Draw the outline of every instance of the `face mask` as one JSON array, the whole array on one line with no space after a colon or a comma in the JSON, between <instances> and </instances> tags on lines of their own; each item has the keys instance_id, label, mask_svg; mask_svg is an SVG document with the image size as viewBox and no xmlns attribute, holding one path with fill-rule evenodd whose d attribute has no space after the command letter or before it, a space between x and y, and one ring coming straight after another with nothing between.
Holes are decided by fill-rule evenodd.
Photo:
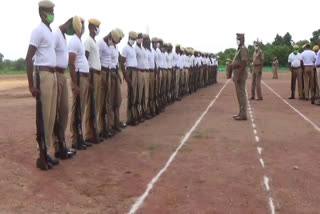
<instances>
[{"instance_id":1,"label":"face mask","mask_svg":"<svg viewBox=\"0 0 320 214\"><path fill-rule=\"evenodd\" d=\"M70 36L74 35L75 33L74 29L73 28L69 28L69 30L68 28L66 34Z\"/></svg>"},{"instance_id":2,"label":"face mask","mask_svg":"<svg viewBox=\"0 0 320 214\"><path fill-rule=\"evenodd\" d=\"M142 40L144 39L140 38L136 40L138 44L140 44L144 41Z\"/></svg>"},{"instance_id":3,"label":"face mask","mask_svg":"<svg viewBox=\"0 0 320 214\"><path fill-rule=\"evenodd\" d=\"M160 47L160 43L157 43L156 47L159 48Z\"/></svg>"},{"instance_id":4,"label":"face mask","mask_svg":"<svg viewBox=\"0 0 320 214\"><path fill-rule=\"evenodd\" d=\"M298 50L294 50L294 54L297 54L298 52Z\"/></svg>"},{"instance_id":5,"label":"face mask","mask_svg":"<svg viewBox=\"0 0 320 214\"><path fill-rule=\"evenodd\" d=\"M240 40L237 39L237 44L239 47L240 43Z\"/></svg>"},{"instance_id":6,"label":"face mask","mask_svg":"<svg viewBox=\"0 0 320 214\"><path fill-rule=\"evenodd\" d=\"M55 15L44 12L45 18L48 23L52 23L54 20L54 16Z\"/></svg>"},{"instance_id":7,"label":"face mask","mask_svg":"<svg viewBox=\"0 0 320 214\"><path fill-rule=\"evenodd\" d=\"M133 44L134 46L135 40L129 39L129 43L132 47Z\"/></svg>"},{"instance_id":8,"label":"face mask","mask_svg":"<svg viewBox=\"0 0 320 214\"><path fill-rule=\"evenodd\" d=\"M94 31L96 36L98 36L100 32L100 28L98 26L95 31Z\"/></svg>"}]
</instances>

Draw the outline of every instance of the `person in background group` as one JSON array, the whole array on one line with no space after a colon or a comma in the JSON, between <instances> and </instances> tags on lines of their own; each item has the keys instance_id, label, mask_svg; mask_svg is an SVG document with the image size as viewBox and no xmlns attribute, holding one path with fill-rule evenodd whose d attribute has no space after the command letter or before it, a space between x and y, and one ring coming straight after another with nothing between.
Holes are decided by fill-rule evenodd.
<instances>
[{"instance_id":1,"label":"person in background group","mask_svg":"<svg viewBox=\"0 0 320 214\"><path fill-rule=\"evenodd\" d=\"M302 62L301 55L298 50L299 48L298 44L293 46L294 51L289 55L288 60L289 65L289 69L291 72L291 96L287 99L295 99L295 96L296 82L298 82L298 93L299 99L304 99L303 84Z\"/></svg>"},{"instance_id":2,"label":"person in background group","mask_svg":"<svg viewBox=\"0 0 320 214\"><path fill-rule=\"evenodd\" d=\"M278 57L274 57L272 63L273 71L273 75L272 79L278 79L278 70L279 62L277 58Z\"/></svg>"},{"instance_id":3,"label":"person in background group","mask_svg":"<svg viewBox=\"0 0 320 214\"><path fill-rule=\"evenodd\" d=\"M304 93L306 102L308 99L309 101L309 96L311 93L311 97L314 97L314 89L315 85L314 78L314 64L316 59L316 55L315 54L311 49L311 45L308 43L303 46L304 51L301 54L302 66L303 70L304 86Z\"/></svg>"},{"instance_id":4,"label":"person in background group","mask_svg":"<svg viewBox=\"0 0 320 214\"><path fill-rule=\"evenodd\" d=\"M230 79L232 76L232 60L228 58L226 61L226 72L227 70L226 75L227 79Z\"/></svg>"},{"instance_id":5,"label":"person in background group","mask_svg":"<svg viewBox=\"0 0 320 214\"><path fill-rule=\"evenodd\" d=\"M315 51L317 51L316 59L315 64L316 73L317 77L317 84L318 88L317 92L318 92L317 96L320 97L320 50L319 52L320 41L318 45L316 45Z\"/></svg>"},{"instance_id":6,"label":"person in background group","mask_svg":"<svg viewBox=\"0 0 320 214\"><path fill-rule=\"evenodd\" d=\"M250 100L254 100L255 98L255 91L257 91L257 100L263 100L261 89L261 84L262 72L264 61L264 54L260 47L259 43L257 42L254 43L255 49L253 56L253 66L252 79L251 92L251 96Z\"/></svg>"}]
</instances>

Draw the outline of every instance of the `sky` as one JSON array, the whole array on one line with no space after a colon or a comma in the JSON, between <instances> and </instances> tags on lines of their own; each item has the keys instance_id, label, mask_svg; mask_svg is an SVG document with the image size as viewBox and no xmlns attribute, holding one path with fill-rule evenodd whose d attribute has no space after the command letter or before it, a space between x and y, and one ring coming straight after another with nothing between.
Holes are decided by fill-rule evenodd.
<instances>
[{"instance_id":1,"label":"sky","mask_svg":"<svg viewBox=\"0 0 320 214\"><path fill-rule=\"evenodd\" d=\"M148 33L152 37L158 37L173 44L180 44L184 47L191 47L200 51L217 53L228 48L236 48L236 33L245 33L247 45L252 44L254 40L259 39L265 43L273 41L277 33L282 36L288 31L295 41L312 38L312 32L320 28L319 21L317 23L317 14L312 12L320 7L320 0L292 0L288 1L284 0L167 0L156 1L152 0L116 0L112 1L92 0L87 1L73 0L52 0L55 4L55 19L51 26L53 30L75 15L79 15L85 19L96 18L101 20L100 33L96 40L101 39L116 27L121 28L127 37L129 31ZM41 22L38 13L38 0L2 0L0 16L1 24L0 51L6 59L15 60L19 58L25 58L32 30ZM126 42L127 38L126 36L119 45L120 51ZM88 28L86 30L83 41L88 37Z\"/></svg>"}]
</instances>

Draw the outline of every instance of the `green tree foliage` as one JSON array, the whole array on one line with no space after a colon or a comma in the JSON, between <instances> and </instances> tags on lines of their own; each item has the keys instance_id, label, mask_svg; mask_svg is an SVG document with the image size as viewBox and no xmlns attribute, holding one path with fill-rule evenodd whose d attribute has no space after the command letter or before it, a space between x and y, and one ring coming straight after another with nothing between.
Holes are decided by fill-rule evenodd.
<instances>
[{"instance_id":1,"label":"green tree foliage","mask_svg":"<svg viewBox=\"0 0 320 214\"><path fill-rule=\"evenodd\" d=\"M3 60L4 56L1 52L0 55L0 64Z\"/></svg>"},{"instance_id":2,"label":"green tree foliage","mask_svg":"<svg viewBox=\"0 0 320 214\"><path fill-rule=\"evenodd\" d=\"M19 59L14 61L7 59L6 59L1 62L0 63L0 70L11 71L22 71L26 70L26 64L25 59L21 58Z\"/></svg>"},{"instance_id":3,"label":"green tree foliage","mask_svg":"<svg viewBox=\"0 0 320 214\"><path fill-rule=\"evenodd\" d=\"M310 38L311 44L313 45L317 45L320 41L320 29L318 29L318 30L313 32L312 34L312 38Z\"/></svg>"}]
</instances>

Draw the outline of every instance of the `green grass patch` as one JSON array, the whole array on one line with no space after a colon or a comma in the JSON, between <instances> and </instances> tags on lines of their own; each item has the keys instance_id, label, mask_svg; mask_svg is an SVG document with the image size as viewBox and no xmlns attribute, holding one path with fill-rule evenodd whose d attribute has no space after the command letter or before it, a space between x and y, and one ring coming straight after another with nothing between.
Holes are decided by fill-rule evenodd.
<instances>
[{"instance_id":1,"label":"green grass patch","mask_svg":"<svg viewBox=\"0 0 320 214\"><path fill-rule=\"evenodd\" d=\"M272 67L270 66L265 66L264 68L263 66L263 71L272 71ZM278 71L288 71L289 70L288 67L280 67L279 66ZM220 68L219 66L219 71L226 71L226 67L222 66Z\"/></svg>"},{"instance_id":2,"label":"green grass patch","mask_svg":"<svg viewBox=\"0 0 320 214\"><path fill-rule=\"evenodd\" d=\"M22 74L26 74L26 73L25 69L24 71L8 70L0 70L0 75L13 75Z\"/></svg>"}]
</instances>

